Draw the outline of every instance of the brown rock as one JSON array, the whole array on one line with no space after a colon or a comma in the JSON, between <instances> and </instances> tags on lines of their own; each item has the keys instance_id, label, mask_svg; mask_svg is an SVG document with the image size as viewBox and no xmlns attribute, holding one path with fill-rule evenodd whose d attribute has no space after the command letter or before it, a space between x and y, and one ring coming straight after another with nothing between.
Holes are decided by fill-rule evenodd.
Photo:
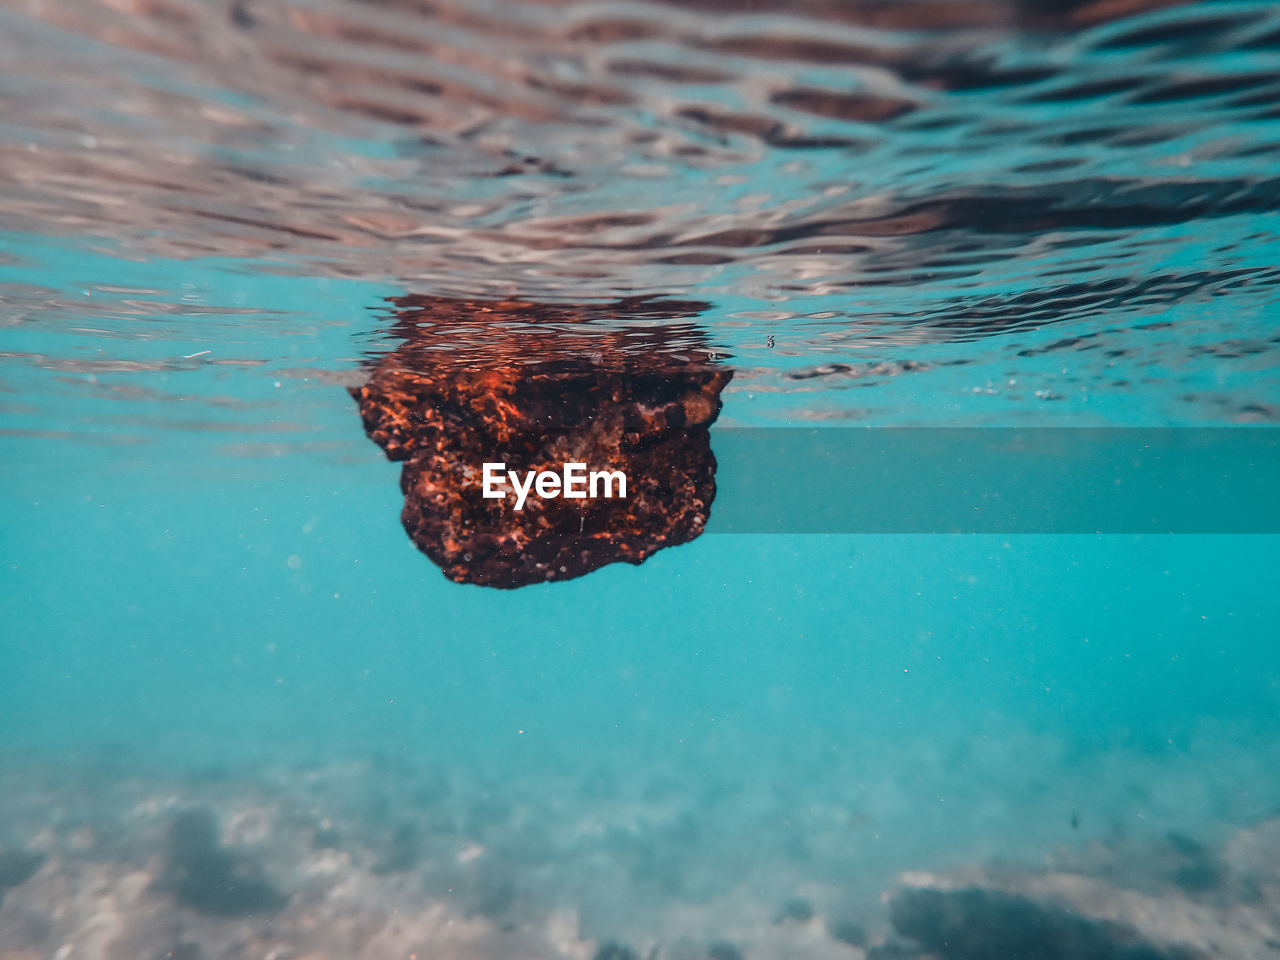
<instances>
[{"instance_id":1,"label":"brown rock","mask_svg":"<svg viewBox=\"0 0 1280 960\"><path fill-rule=\"evenodd\" d=\"M407 296L397 302L400 347L380 360L365 385L353 389L367 433L394 460L404 461L401 484L406 500L401 520L414 543L454 581L506 588L577 577L612 562L640 563L660 548L691 541L704 530L715 494L714 463L708 429L720 411L720 394L732 374L713 362L693 324L639 325L638 321L692 316L704 305L637 298L597 308L549 306L515 301L467 301ZM566 462L585 462L587 470L621 470L627 477L626 499L529 498L519 511L512 499L484 499L481 468L485 462L504 462L507 470L560 472Z\"/></svg>"}]
</instances>

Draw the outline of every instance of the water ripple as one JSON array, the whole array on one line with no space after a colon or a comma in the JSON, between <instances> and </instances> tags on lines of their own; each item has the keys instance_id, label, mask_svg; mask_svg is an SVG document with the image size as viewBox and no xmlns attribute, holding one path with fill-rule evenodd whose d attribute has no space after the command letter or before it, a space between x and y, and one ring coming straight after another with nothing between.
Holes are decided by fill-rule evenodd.
<instances>
[{"instance_id":1,"label":"water ripple","mask_svg":"<svg viewBox=\"0 0 1280 960\"><path fill-rule=\"evenodd\" d=\"M959 341L1085 319L1099 311L1158 310L1228 291L1252 309L1273 301L1280 120L1280 12L1267 2L953 0L809 2L568 3L561 0L228 0L3 0L0 41L8 67L0 81L0 230L109 243L132 257L234 257L277 271L387 281L422 296L525 298L545 305L648 296L790 304L769 327L798 352L822 353L857 330L909 343L923 335ZM817 302L855 295L858 309ZM800 322L829 305L833 320ZM726 348L742 350L745 341L726 332Z\"/></svg>"}]
</instances>

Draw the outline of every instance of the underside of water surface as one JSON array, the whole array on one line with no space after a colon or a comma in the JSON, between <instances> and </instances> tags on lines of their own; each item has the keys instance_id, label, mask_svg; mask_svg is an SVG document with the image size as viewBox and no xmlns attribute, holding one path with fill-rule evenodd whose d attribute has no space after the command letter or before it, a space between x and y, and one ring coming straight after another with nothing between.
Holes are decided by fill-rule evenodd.
<instances>
[{"instance_id":1,"label":"underside of water surface","mask_svg":"<svg viewBox=\"0 0 1280 960\"><path fill-rule=\"evenodd\" d=\"M0 960L773 960L1264 960L1280 953L1280 504L1280 11L1252 0L688 0L680 3L463 0L0 0ZM625 497L555 498L532 484L569 463L626 476ZM529 477L528 502L481 495L485 463Z\"/></svg>"}]
</instances>

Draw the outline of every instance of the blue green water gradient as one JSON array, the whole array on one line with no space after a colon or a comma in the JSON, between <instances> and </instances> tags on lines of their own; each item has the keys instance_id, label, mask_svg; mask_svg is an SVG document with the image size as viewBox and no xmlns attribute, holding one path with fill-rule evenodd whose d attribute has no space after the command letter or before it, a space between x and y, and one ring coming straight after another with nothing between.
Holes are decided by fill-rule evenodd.
<instances>
[{"instance_id":1,"label":"blue green water gradient","mask_svg":"<svg viewBox=\"0 0 1280 960\"><path fill-rule=\"evenodd\" d=\"M11 358L0 483L3 560L0 749L56 757L120 750L178 765L316 762L375 753L527 773L603 763L641 777L661 762L680 763L691 796L727 777L782 777L796 793L879 789L885 811L905 818L938 855L950 844L977 856L1066 831L1070 810L1090 803L1095 827L1152 820L1182 826L1249 820L1280 805L1280 785L1261 774L1280 718L1279 540L1264 536L708 535L635 566L614 565L577 581L504 592L451 584L410 544L399 524L398 468L366 440L341 380L376 337L368 285L229 272L224 264L176 263L166 267L210 316L188 322L189 338L67 339L69 319L30 319L5 332L28 357ZM154 368L96 366L60 370L31 357L158 361ZM275 320L236 318L214 335L222 303L248 303ZM858 783L831 783L836 757L865 756ZM109 261L87 258L73 267L91 292ZM202 349L254 363L222 367L183 358ZM899 868L915 861L907 834L889 859ZM748 398L728 393L723 416L733 420ZM976 835L975 809L1004 798ZM48 412L50 433L41 434L33 409Z\"/></svg>"}]
</instances>

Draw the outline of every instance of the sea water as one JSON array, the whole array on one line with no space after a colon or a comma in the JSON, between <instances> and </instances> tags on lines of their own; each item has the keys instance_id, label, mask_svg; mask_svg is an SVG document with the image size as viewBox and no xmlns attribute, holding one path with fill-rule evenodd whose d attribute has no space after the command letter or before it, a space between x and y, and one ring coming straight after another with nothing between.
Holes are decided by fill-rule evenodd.
<instances>
[{"instance_id":1,"label":"sea water","mask_svg":"<svg viewBox=\"0 0 1280 960\"><path fill-rule=\"evenodd\" d=\"M399 470L367 436L348 390L396 346L397 297L573 305L601 336L624 325L610 304L647 295L698 302L693 319L643 321L734 373L710 438L726 498L744 458L725 456L730 431L946 428L1273 428L1280 412L1276 357L1280 22L1270 4L801 4L200 3L67 1L1 10L0 236L0 866L0 957L148 957L850 956L931 948L891 902L903 883L993 889L992 863L1040 880L1054 869L1144 900L1148 925L1051 891L1064 911L1138 928L1142 940L1259 957L1278 921L1275 875L1232 854L1276 829L1280 755L1280 542L1262 526L1255 532L715 532L649 556L572 579L506 590L451 582L404 536ZM1251 910L1252 933L1214 941L1215 910ZM777 509L805 530L806 491ZM866 495L856 475L831 498Z\"/></svg>"}]
</instances>

